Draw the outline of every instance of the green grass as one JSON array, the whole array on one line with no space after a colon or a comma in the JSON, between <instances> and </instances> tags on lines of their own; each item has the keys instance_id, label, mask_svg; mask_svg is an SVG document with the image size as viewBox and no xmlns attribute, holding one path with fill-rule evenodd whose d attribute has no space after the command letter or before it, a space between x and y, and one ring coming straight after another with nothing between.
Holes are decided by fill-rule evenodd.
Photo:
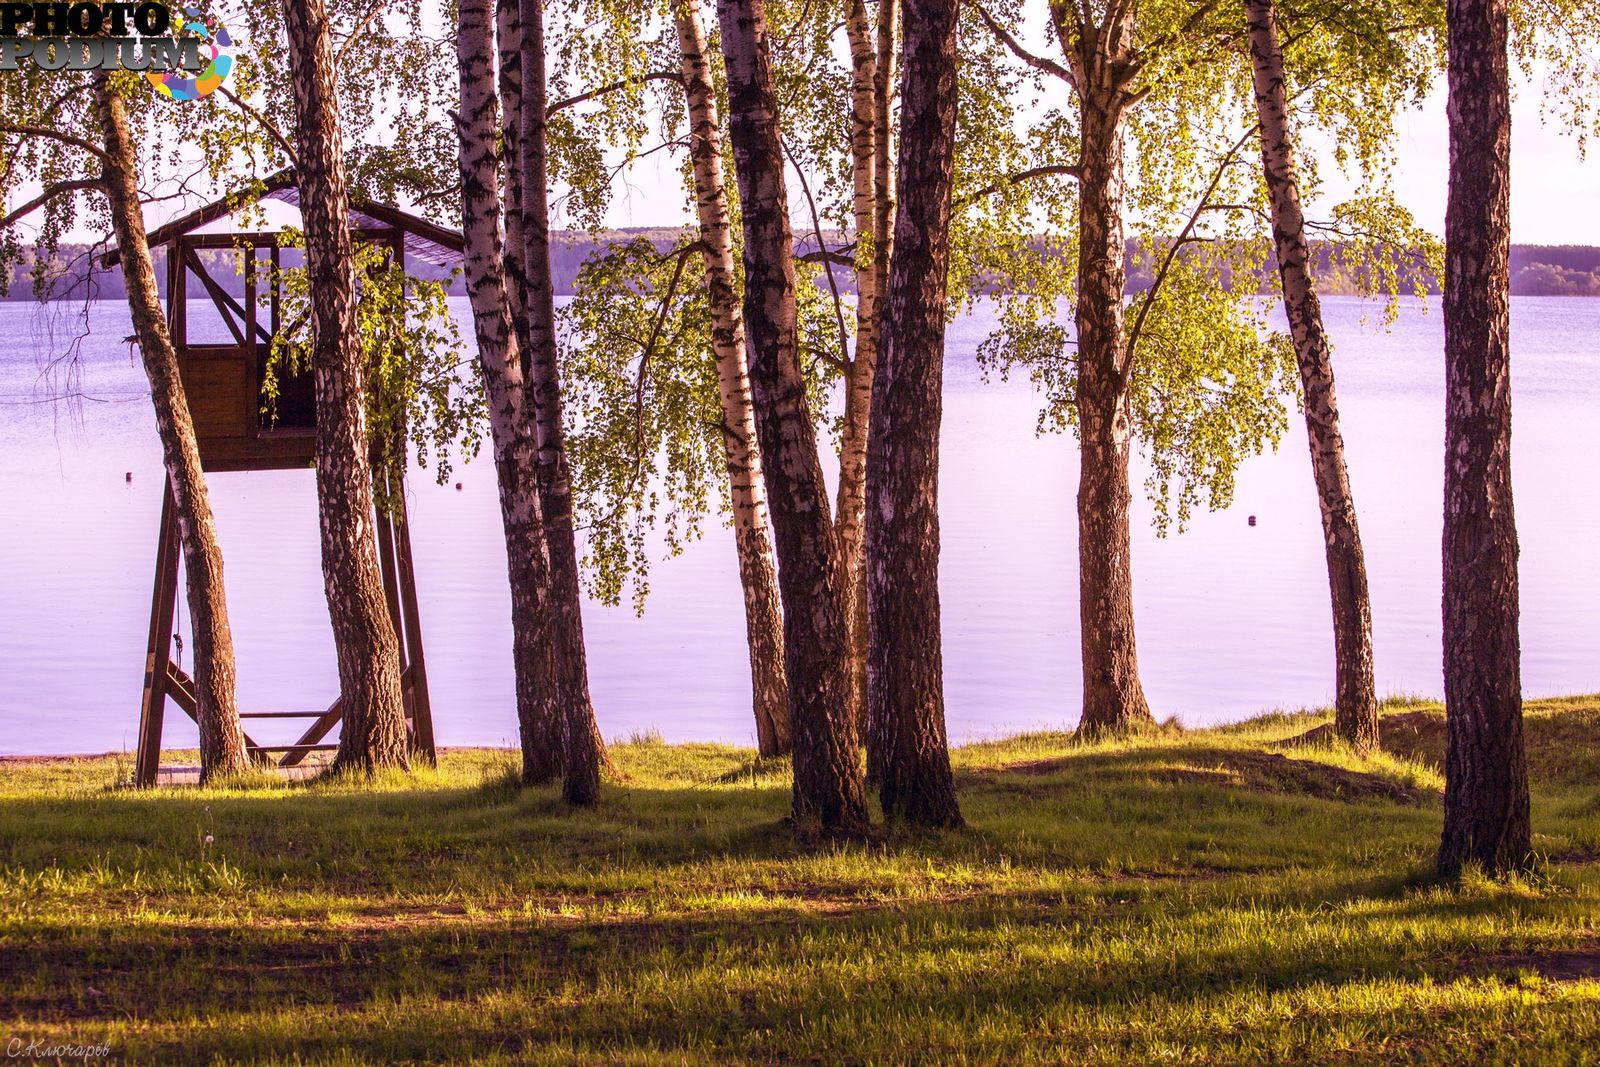
<instances>
[{"instance_id":1,"label":"green grass","mask_svg":"<svg viewBox=\"0 0 1600 1067\"><path fill-rule=\"evenodd\" d=\"M612 751L627 781L608 785L597 811L569 811L553 789L518 790L509 752L450 751L438 769L365 787L257 781L222 791L116 789L117 761L91 759L0 767L0 1040L109 1044L117 1062L502 1062L705 1063L1584 1062L1600 1061L1600 697L1533 703L1528 719L1538 869L1515 882L1436 886L1428 874L1440 822L1441 710L1411 703L1387 709L1385 754L1363 761L1326 740L1326 715L1272 715L1241 725L1079 746L1061 733L966 746L954 754L968 830L931 835L895 829L877 844L803 849L783 824L789 786L782 766L755 766L750 751L639 738Z\"/></svg>"}]
</instances>

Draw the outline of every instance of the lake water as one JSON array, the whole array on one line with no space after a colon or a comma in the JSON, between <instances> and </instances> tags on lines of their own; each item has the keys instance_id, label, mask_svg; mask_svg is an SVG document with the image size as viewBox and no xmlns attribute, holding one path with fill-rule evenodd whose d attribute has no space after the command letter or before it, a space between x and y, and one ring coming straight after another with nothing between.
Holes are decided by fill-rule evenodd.
<instances>
[{"instance_id":1,"label":"lake water","mask_svg":"<svg viewBox=\"0 0 1600 1067\"><path fill-rule=\"evenodd\" d=\"M94 304L71 373L57 358L80 329L80 312L0 303L0 752L41 753L132 749L136 730L162 469L144 377L123 338L130 332L123 304ZM981 314L956 321L949 336L942 470L942 586L949 725L955 741L1075 724L1080 707L1074 505L1078 462L1072 437L1034 435L1038 400L1027 382L984 382L972 357L989 324ZM1246 462L1231 509L1197 516L1188 532L1157 539L1139 503L1133 560L1142 675L1154 711L1197 725L1329 701L1334 690L1329 611L1317 510L1299 416L1278 451ZM1341 298L1327 301L1350 464L1371 574L1379 691L1436 695L1441 691L1438 560L1442 490L1442 340L1439 313L1408 308L1391 332L1362 321L1372 307ZM1513 301L1516 505L1521 544L1524 687L1530 696L1600 690L1600 482L1594 468L1600 299L1518 298ZM671 739L754 743L742 614L731 535L717 526L679 558L656 565L646 615L591 605L586 616L593 692L602 731L609 738L652 729ZM408 487L424 631L438 738L445 745L514 742L508 599L492 465L480 460L459 471L460 492L419 472ZM318 563L313 474L298 471L212 475L245 710L323 707L337 688ZM168 745L192 742L185 715L168 714ZM52 401L67 387L79 395L70 403ZM268 719L257 739L274 742Z\"/></svg>"}]
</instances>

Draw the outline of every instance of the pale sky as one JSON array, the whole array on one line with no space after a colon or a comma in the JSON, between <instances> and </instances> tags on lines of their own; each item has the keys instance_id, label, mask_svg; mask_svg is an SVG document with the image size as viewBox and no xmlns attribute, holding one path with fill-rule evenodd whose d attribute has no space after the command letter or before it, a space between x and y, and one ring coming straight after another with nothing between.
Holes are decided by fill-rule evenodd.
<instances>
[{"instance_id":1,"label":"pale sky","mask_svg":"<svg viewBox=\"0 0 1600 1067\"><path fill-rule=\"evenodd\" d=\"M1600 244L1600 141L1590 146L1588 158L1580 157L1578 141L1553 116L1541 117L1541 96L1538 85L1520 84L1513 105L1512 134L1512 238L1518 244ZM1448 149L1443 81L1421 110L1404 114L1398 124L1402 163L1397 172L1397 195L1427 229L1442 236L1447 181Z\"/></svg>"},{"instance_id":2,"label":"pale sky","mask_svg":"<svg viewBox=\"0 0 1600 1067\"><path fill-rule=\"evenodd\" d=\"M1588 159L1580 157L1578 140L1567 132L1555 116L1542 116L1540 86L1521 82L1513 107L1512 231L1514 243L1600 245L1600 142L1595 143ZM1448 151L1443 78L1422 109L1401 114L1397 126L1400 148L1395 194L1425 228L1442 237L1447 182ZM667 153L658 153L637 163L625 188L619 184L607 221L616 227L680 225L687 222L675 162ZM1343 196L1330 164L1323 170L1331 199Z\"/></svg>"},{"instance_id":3,"label":"pale sky","mask_svg":"<svg viewBox=\"0 0 1600 1067\"><path fill-rule=\"evenodd\" d=\"M1578 140L1567 132L1558 117L1541 115L1541 85L1525 82L1518 84L1513 110L1512 234L1515 243L1600 245L1600 141L1587 159L1580 156ZM1403 113L1397 122L1401 161L1396 174L1396 194L1424 227L1442 236L1448 160L1443 77L1423 108ZM613 226L676 226L691 222L682 193L677 158L660 151L638 161L625 178L620 176L606 221ZM1344 197L1332 165L1324 165L1324 177L1328 188L1323 207ZM151 209L152 225L193 205ZM794 188L796 225L810 228ZM20 202L38 191L31 183L18 191L13 200ZM98 235L76 230L68 240L89 240ZM567 223L557 215L556 226Z\"/></svg>"}]
</instances>

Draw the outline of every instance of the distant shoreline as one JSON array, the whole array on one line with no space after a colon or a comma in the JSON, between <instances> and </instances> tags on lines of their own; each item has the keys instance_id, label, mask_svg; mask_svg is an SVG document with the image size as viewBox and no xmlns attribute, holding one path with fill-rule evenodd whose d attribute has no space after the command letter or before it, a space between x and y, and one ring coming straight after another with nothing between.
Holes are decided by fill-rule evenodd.
<instances>
[{"instance_id":1,"label":"distant shoreline","mask_svg":"<svg viewBox=\"0 0 1600 1067\"><path fill-rule=\"evenodd\" d=\"M1510 257L1511 293L1517 296L1600 296L1600 246L1513 244ZM552 235L552 273L556 295L573 295L581 267L591 256L610 246L642 239L665 251L683 242L684 230L660 227L603 231L595 234L567 231ZM63 245L49 264L54 278L49 301L82 299L86 286L92 285L96 299L123 299L124 292L120 269L87 273L89 245ZM1150 285L1150 265L1131 242L1127 254L1127 292L1141 292ZM38 302L33 291L33 268L19 265L1 302ZM1361 295L1354 281L1327 269L1317 281L1322 296ZM237 298L243 294L243 280L230 268L213 272L224 289ZM450 271L420 262L410 265L418 276L440 281L449 277ZM165 298L164 248L153 250L159 289ZM1270 269L1258 276L1261 293L1275 293L1277 279ZM815 252L816 239L796 236L796 254ZM1406 291L1416 279L1412 266L1401 265L1401 290ZM836 279L842 292L854 292L850 271L842 270ZM191 278L190 298L206 296L200 282ZM228 250L200 250L202 259L229 256ZM824 232L829 245L844 245L843 234ZM1424 278L1428 292L1438 293L1436 279ZM452 293L464 291L458 278Z\"/></svg>"}]
</instances>

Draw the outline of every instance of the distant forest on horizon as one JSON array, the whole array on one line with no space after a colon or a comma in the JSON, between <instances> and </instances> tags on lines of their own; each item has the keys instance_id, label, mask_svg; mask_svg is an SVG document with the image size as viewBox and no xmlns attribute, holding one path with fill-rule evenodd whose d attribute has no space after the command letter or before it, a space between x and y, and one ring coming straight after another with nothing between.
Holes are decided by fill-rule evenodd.
<instances>
[{"instance_id":1,"label":"distant forest on horizon","mask_svg":"<svg viewBox=\"0 0 1600 1067\"><path fill-rule=\"evenodd\" d=\"M1600 296L1600 246L1513 244L1511 255L1511 293L1524 296ZM669 227L632 227L599 232L564 231L553 234L551 254L556 294L572 296L582 263L607 246L645 238L664 252L684 243L686 230ZM120 269L98 270L88 277L88 244L62 245L47 266L52 276L49 299L82 298L88 283L92 299L122 299L125 295ZM201 251L214 276L235 297L243 294L243 278L224 262L227 250ZM1127 258L1127 292L1142 292L1151 283L1151 271L1130 240ZM35 300L33 270L20 267L0 298L7 301ZM1349 295L1359 290L1334 272L1318 278L1323 295ZM418 278L445 279L450 272L418 260L407 265ZM163 298L166 294L165 249L154 249L156 271ZM816 252L816 239L795 234L796 254L805 255ZM849 268L838 268L836 281L842 293L854 290ZM1276 292L1276 278L1261 277L1263 292ZM204 296L200 281L190 278L190 297ZM843 235L827 233L830 248L844 244ZM458 295L465 291L458 278L450 290ZM1428 291L1438 293L1437 279L1428 279Z\"/></svg>"}]
</instances>

